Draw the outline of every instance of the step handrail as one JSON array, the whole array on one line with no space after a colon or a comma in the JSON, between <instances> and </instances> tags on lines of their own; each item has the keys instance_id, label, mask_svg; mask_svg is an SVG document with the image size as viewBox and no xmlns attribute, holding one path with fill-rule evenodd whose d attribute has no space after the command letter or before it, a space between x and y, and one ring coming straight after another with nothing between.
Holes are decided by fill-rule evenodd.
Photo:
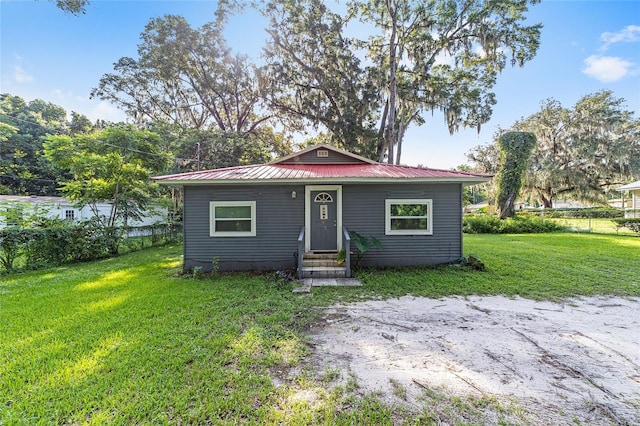
<instances>
[{"instance_id":1,"label":"step handrail","mask_svg":"<svg viewBox=\"0 0 640 426\"><path fill-rule=\"evenodd\" d=\"M298 277L302 279L302 272L303 262L305 247L305 240L304 242L305 234L305 226L303 226L299 234L298 239L298 263L297 267Z\"/></svg>"},{"instance_id":2,"label":"step handrail","mask_svg":"<svg viewBox=\"0 0 640 426\"><path fill-rule=\"evenodd\" d=\"M350 234L346 227L343 226L342 232L343 234L342 248L344 249L345 253L345 277L350 278L351 276L350 251L350 247L351 239Z\"/></svg>"}]
</instances>

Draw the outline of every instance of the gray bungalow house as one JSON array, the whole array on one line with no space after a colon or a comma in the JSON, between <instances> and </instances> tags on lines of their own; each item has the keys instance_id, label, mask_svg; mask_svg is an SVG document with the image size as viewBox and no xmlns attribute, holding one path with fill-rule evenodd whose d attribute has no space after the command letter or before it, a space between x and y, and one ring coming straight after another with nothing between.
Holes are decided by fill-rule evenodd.
<instances>
[{"instance_id":1,"label":"gray bungalow house","mask_svg":"<svg viewBox=\"0 0 640 426\"><path fill-rule=\"evenodd\" d=\"M379 163L327 145L317 145L269 163L154 177L159 184L183 186L184 192L184 266L187 271L199 266L206 271L212 269L214 262L220 270L270 270L296 268L299 277L349 277L351 272L351 253L356 250L350 236L350 230L366 237L376 236L384 248L370 250L362 259L362 266L400 266L437 264L453 261L462 256L462 186L488 181L488 176L461 172L394 165ZM343 264L336 262L337 252L347 255Z\"/></svg>"}]
</instances>

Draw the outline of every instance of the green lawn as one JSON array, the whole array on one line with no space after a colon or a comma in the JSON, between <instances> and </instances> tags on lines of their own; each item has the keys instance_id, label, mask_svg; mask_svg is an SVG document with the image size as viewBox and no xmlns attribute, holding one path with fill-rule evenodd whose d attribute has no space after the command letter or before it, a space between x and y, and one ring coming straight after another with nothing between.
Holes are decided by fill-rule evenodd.
<instances>
[{"instance_id":1,"label":"green lawn","mask_svg":"<svg viewBox=\"0 0 640 426\"><path fill-rule=\"evenodd\" d=\"M316 424L384 424L425 421L436 418L435 408L425 407L423 412L411 414L398 407L385 407L373 395L362 399L345 388L333 388L306 367L304 332L314 321L315 308L335 302L397 296L407 294L437 297L449 295L488 294L520 295L531 298L559 299L571 296L601 294L628 296L640 296L640 237L563 233L542 235L465 235L465 254L474 254L484 261L488 270L481 272L453 266L396 270L371 270L359 273L365 285L361 288L314 288L312 296L292 293L292 284L286 285L260 275L234 274L207 279L179 278L181 247L154 248L109 260L1 277L0 293L0 424L181 424L185 423ZM290 396L298 389L320 389L321 399L312 404ZM487 404L481 400L453 404L472 413L474 404Z\"/></svg>"}]
</instances>

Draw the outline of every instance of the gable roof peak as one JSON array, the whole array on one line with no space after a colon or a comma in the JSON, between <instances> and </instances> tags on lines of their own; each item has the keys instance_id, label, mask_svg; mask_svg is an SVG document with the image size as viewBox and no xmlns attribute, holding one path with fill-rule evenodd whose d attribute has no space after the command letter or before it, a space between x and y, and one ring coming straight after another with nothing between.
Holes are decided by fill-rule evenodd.
<instances>
[{"instance_id":1,"label":"gable roof peak","mask_svg":"<svg viewBox=\"0 0 640 426\"><path fill-rule=\"evenodd\" d=\"M285 163L296 158L308 153L315 151L322 150L332 151L339 155L348 157L352 159L357 163L378 164L377 162L367 158L358 155L345 150L340 149L328 144L318 144L307 148L293 153L284 157L275 160L267 164L278 164Z\"/></svg>"}]
</instances>

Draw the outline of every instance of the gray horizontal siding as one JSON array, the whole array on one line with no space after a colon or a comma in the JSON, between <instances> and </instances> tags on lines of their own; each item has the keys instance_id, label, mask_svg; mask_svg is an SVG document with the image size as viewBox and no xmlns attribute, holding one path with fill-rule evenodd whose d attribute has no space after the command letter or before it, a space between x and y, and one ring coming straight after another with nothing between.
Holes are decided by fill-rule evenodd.
<instances>
[{"instance_id":1,"label":"gray horizontal siding","mask_svg":"<svg viewBox=\"0 0 640 426\"><path fill-rule=\"evenodd\" d=\"M343 154L329 150L328 157L317 157L317 150L313 150L292 158L282 163L283 164L347 164L362 163L362 162Z\"/></svg>"},{"instance_id":2,"label":"gray horizontal siding","mask_svg":"<svg viewBox=\"0 0 640 426\"><path fill-rule=\"evenodd\" d=\"M298 235L305 222L304 211L304 201L305 189L303 185L238 186L185 187L184 238L184 262L187 269L199 266L206 270L211 270L214 258L218 259L220 270L269 270L295 267ZM461 211L461 184L400 184L343 185L343 224L347 229L368 237L373 235L382 242L384 250L373 249L363 257L363 266L392 266L425 265L450 262L462 256ZM433 200L433 235L423 236L385 236L385 199L424 198ZM214 201L256 201L256 237L209 237L209 202ZM291 191L296 191L298 197L291 199Z\"/></svg>"},{"instance_id":3,"label":"gray horizontal siding","mask_svg":"<svg viewBox=\"0 0 640 426\"><path fill-rule=\"evenodd\" d=\"M290 186L286 185L270 186L250 186L228 187L184 187L184 267L190 270L197 265L207 271L212 268L213 260L217 257L220 270L269 270L296 267L297 237L304 223L304 186ZM210 201L256 201L256 237L210 237L209 212ZM291 196L293 190L298 194L294 200Z\"/></svg>"},{"instance_id":4,"label":"gray horizontal siding","mask_svg":"<svg viewBox=\"0 0 640 426\"><path fill-rule=\"evenodd\" d=\"M461 184L406 184L400 187L396 185L343 185L343 224L350 231L355 231L366 237L375 236L384 245L382 250L374 248L363 257L362 262L364 266L400 266L437 264L453 261L462 256L462 246L461 223L462 219ZM433 200L433 235L385 235L385 199L421 198Z\"/></svg>"}]
</instances>

